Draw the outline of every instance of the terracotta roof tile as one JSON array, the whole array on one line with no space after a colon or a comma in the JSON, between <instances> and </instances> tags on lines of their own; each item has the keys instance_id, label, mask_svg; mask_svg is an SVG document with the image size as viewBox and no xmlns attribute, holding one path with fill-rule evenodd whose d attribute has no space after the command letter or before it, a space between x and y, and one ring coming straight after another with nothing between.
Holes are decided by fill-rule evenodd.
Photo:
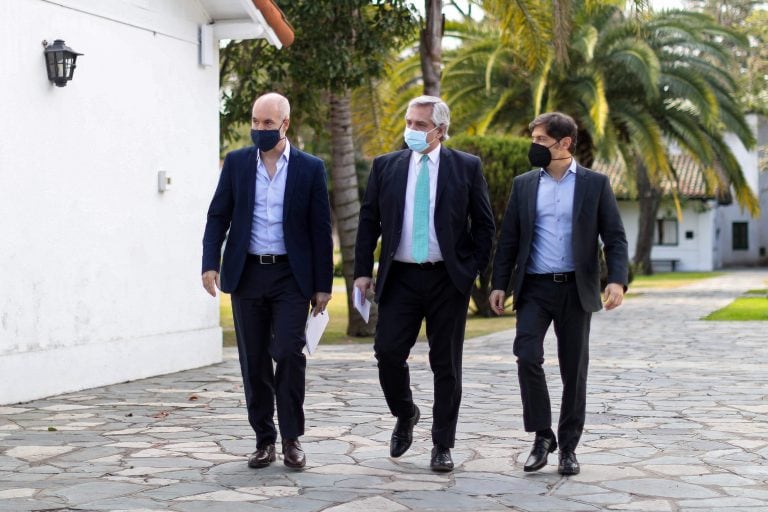
<instances>
[{"instance_id":1,"label":"terracotta roof tile","mask_svg":"<svg viewBox=\"0 0 768 512\"><path fill-rule=\"evenodd\" d=\"M259 9L267 22L275 33L282 44L286 47L290 46L294 41L294 32L292 27L283 13L273 0L252 0L255 7Z\"/></svg>"},{"instance_id":2,"label":"terracotta roof tile","mask_svg":"<svg viewBox=\"0 0 768 512\"><path fill-rule=\"evenodd\" d=\"M665 196L671 195L673 189L676 185L679 196L691 199L713 199L719 196L717 191L724 184L720 182L711 184L707 182L706 175L701 165L692 158L683 154L670 155L670 163L677 177L677 183L669 179L665 179L661 185ZM637 194L634 180L628 176L623 164L618 158L610 162L597 160L592 166L593 170L606 174L609 178L613 191L618 199L636 199Z\"/></svg>"}]
</instances>

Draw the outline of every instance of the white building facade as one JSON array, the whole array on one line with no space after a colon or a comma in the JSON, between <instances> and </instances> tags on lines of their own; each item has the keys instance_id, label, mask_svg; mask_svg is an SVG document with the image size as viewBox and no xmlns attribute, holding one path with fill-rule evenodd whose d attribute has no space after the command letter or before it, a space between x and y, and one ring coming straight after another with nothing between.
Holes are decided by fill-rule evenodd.
<instances>
[{"instance_id":1,"label":"white building facade","mask_svg":"<svg viewBox=\"0 0 768 512\"><path fill-rule=\"evenodd\" d=\"M0 289L0 405L212 364L221 360L221 333L217 301L203 292L200 278L201 242L207 207L219 173L219 126L218 39L237 33L241 37L265 37L279 46L279 39L251 0L13 0L0 2L0 56L4 65L0 106L0 266L5 270ZM57 88L47 79L41 42L61 39L80 54L72 82ZM166 175L164 192L158 184L161 171Z\"/></svg>"},{"instance_id":2,"label":"white building facade","mask_svg":"<svg viewBox=\"0 0 768 512\"><path fill-rule=\"evenodd\" d=\"M707 184L701 171L693 161L672 148L672 159L678 173L678 193L681 200L682 216L679 220L671 196L664 199L658 213L651 256L655 271L710 271L726 267L768 265L768 175L765 150L768 140L768 123L764 117L751 114L746 117L758 141L757 148L748 151L734 135L726 134L726 141L740 164L747 184L760 202L760 216L754 217L734 200L729 204L722 204ZM608 174L617 197L627 236L630 259L634 257L637 240L639 212L638 202L631 194L624 171L615 162L610 165L596 163L595 169Z\"/></svg>"}]
</instances>

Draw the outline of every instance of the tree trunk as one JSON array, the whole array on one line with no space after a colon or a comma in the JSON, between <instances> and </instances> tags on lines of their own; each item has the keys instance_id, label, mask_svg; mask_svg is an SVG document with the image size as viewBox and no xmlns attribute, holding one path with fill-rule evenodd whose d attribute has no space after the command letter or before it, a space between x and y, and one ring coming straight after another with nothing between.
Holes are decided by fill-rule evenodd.
<instances>
[{"instance_id":1,"label":"tree trunk","mask_svg":"<svg viewBox=\"0 0 768 512\"><path fill-rule=\"evenodd\" d=\"M330 104L331 144L332 162L331 169L333 209L341 248L343 271L347 294L348 312L348 323L347 334L351 336L370 336L374 334L377 318L377 310L374 304L371 310L368 324L365 323L353 305L354 259L354 251L360 207L357 178L354 157L354 145L352 135L352 122L350 106L350 92L346 89L342 94L331 93L329 99Z\"/></svg>"},{"instance_id":2,"label":"tree trunk","mask_svg":"<svg viewBox=\"0 0 768 512\"><path fill-rule=\"evenodd\" d=\"M638 273L644 275L651 275L653 271L651 260L651 253L653 245L657 214L660 206L661 192L659 188L650 181L647 169L642 163L637 163L636 178L639 206L638 234L634 258L634 265Z\"/></svg>"},{"instance_id":3,"label":"tree trunk","mask_svg":"<svg viewBox=\"0 0 768 512\"><path fill-rule=\"evenodd\" d=\"M442 38L444 27L444 17L442 13L442 0L425 0L426 19L425 26L421 31L420 40L420 54L422 74L424 86L423 90L425 95L440 96L440 88L442 61Z\"/></svg>"}]
</instances>

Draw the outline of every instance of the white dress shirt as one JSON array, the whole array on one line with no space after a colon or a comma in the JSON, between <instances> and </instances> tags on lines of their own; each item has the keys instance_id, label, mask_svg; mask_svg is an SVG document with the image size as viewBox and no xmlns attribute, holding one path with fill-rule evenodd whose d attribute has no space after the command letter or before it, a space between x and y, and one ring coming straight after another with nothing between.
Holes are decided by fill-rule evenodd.
<instances>
[{"instance_id":1,"label":"white dress shirt","mask_svg":"<svg viewBox=\"0 0 768 512\"><path fill-rule=\"evenodd\" d=\"M415 191L418 174L421 168L422 153L412 151L409 164L401 238L394 259L402 262L415 263L412 254L412 243L413 221ZM428 160L430 196L429 209L429 247L427 261L432 262L443 261L435 230L434 217L441 144L427 154Z\"/></svg>"}]
</instances>

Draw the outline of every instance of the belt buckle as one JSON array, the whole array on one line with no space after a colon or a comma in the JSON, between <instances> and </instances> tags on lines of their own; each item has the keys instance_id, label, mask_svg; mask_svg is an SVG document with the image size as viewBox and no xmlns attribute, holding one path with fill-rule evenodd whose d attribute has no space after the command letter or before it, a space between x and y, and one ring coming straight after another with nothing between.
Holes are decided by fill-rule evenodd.
<instances>
[{"instance_id":1,"label":"belt buckle","mask_svg":"<svg viewBox=\"0 0 768 512\"><path fill-rule=\"evenodd\" d=\"M275 262L275 255L259 255L259 263L262 264L274 264Z\"/></svg>"},{"instance_id":2,"label":"belt buckle","mask_svg":"<svg viewBox=\"0 0 768 512\"><path fill-rule=\"evenodd\" d=\"M564 273L554 273L553 276L553 281L556 283L563 283L567 282L567 275Z\"/></svg>"}]
</instances>

